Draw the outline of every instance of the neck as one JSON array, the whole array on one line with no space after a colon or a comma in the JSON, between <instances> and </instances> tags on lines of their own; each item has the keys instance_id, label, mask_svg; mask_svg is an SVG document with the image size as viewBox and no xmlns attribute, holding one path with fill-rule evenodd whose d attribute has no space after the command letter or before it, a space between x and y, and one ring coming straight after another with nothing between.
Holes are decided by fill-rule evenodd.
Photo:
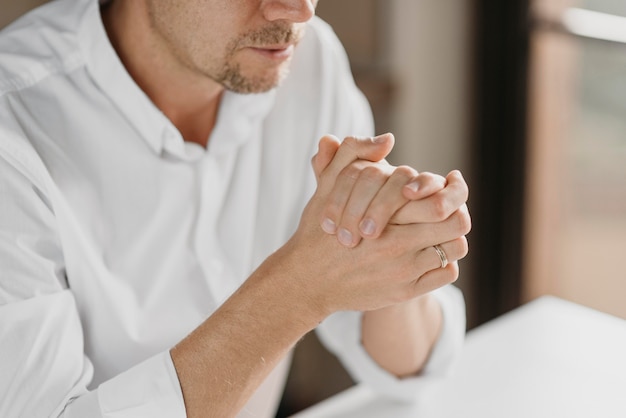
<instances>
[{"instance_id":1,"label":"neck","mask_svg":"<svg viewBox=\"0 0 626 418\"><path fill-rule=\"evenodd\" d=\"M127 70L137 84L163 113L168 117L181 133L185 141L194 142L206 148L211 133L215 125L220 101L224 90L223 86L208 78L191 70L178 60L171 51L155 39L147 18L148 14L142 1L113 1L102 9L103 23L113 46Z\"/></svg>"}]
</instances>

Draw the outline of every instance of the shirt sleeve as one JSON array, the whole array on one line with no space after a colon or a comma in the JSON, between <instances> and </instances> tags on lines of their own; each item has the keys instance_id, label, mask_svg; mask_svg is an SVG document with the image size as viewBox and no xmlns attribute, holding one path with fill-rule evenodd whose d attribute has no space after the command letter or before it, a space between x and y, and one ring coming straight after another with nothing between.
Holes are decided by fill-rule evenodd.
<instances>
[{"instance_id":1,"label":"shirt sleeve","mask_svg":"<svg viewBox=\"0 0 626 418\"><path fill-rule=\"evenodd\" d=\"M161 417L182 418L186 416L182 394L169 352L164 352L103 383L95 390L88 390L93 374L93 366L84 352L82 325L75 300L65 276L62 245L55 219L54 209L40 184L35 184L25 164L13 158L0 146L0 416L4 417L157 418Z\"/></svg>"},{"instance_id":2,"label":"shirt sleeve","mask_svg":"<svg viewBox=\"0 0 626 418\"><path fill-rule=\"evenodd\" d=\"M365 384L381 395L395 399L418 402L422 399L430 397L451 372L463 346L465 331L465 305L460 290L450 285L433 292L443 311L443 325L441 333L422 372L418 376L400 379L383 369L371 358L362 345L361 330L362 312L347 311L335 313L326 319L316 330L318 335L325 346L339 358L348 372L357 382Z\"/></svg>"}]
</instances>

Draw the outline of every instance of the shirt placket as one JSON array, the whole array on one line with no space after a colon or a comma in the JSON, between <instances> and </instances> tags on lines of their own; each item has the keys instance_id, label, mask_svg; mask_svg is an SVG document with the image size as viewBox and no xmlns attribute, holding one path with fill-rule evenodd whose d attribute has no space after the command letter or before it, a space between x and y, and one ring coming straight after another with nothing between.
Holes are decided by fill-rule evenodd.
<instances>
[{"instance_id":1,"label":"shirt placket","mask_svg":"<svg viewBox=\"0 0 626 418\"><path fill-rule=\"evenodd\" d=\"M230 294L235 284L232 277L227 277L225 265L225 256L218 240L218 224L226 191L228 173L216 158L209 154L204 157L198 164L198 195L199 199L198 216L194 242L196 255L214 299L215 306L219 306Z\"/></svg>"}]
</instances>

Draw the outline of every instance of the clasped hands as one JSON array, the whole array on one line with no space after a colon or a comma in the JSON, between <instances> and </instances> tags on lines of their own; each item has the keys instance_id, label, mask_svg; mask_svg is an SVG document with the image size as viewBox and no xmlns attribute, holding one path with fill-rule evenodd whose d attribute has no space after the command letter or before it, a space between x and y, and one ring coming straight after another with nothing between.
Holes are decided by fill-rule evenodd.
<instances>
[{"instance_id":1,"label":"clasped hands","mask_svg":"<svg viewBox=\"0 0 626 418\"><path fill-rule=\"evenodd\" d=\"M304 212L298 230L287 245L300 268L301 275L317 304L331 313L338 310L371 310L411 300L456 280L458 276L458 261L468 252L466 236L472 226L467 208L468 188L459 171L453 171L444 177L428 173L420 173L407 166L393 167L384 160L395 144L391 133L373 138L347 138L340 144L337 138L326 136L320 140L319 150L311 162L317 179L317 189ZM443 268L434 245L439 245L446 255L449 263Z\"/></svg>"}]
</instances>

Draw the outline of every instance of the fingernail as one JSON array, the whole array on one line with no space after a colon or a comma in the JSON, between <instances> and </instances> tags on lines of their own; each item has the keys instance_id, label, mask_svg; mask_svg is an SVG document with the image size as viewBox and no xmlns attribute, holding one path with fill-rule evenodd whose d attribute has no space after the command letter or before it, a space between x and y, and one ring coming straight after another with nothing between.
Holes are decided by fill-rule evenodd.
<instances>
[{"instance_id":1,"label":"fingernail","mask_svg":"<svg viewBox=\"0 0 626 418\"><path fill-rule=\"evenodd\" d=\"M322 223L322 228L326 233L330 234L334 234L336 231L336 225L331 219L327 218L325 218Z\"/></svg>"},{"instance_id":2,"label":"fingernail","mask_svg":"<svg viewBox=\"0 0 626 418\"><path fill-rule=\"evenodd\" d=\"M375 222L371 219L367 219L363 220L360 225L360 229L363 234L369 236L373 235L374 234L376 230L376 226Z\"/></svg>"},{"instance_id":3,"label":"fingernail","mask_svg":"<svg viewBox=\"0 0 626 418\"><path fill-rule=\"evenodd\" d=\"M407 187L414 192L417 192L419 189L419 184L416 182L412 182L408 184L407 184L406 188Z\"/></svg>"},{"instance_id":4,"label":"fingernail","mask_svg":"<svg viewBox=\"0 0 626 418\"><path fill-rule=\"evenodd\" d=\"M351 232L346 229L342 228L338 232L337 236L340 243L345 246L351 246L352 244L352 236Z\"/></svg>"},{"instance_id":5,"label":"fingernail","mask_svg":"<svg viewBox=\"0 0 626 418\"><path fill-rule=\"evenodd\" d=\"M372 142L377 144L382 143L383 143L387 140L386 139L387 134L383 134L372 138Z\"/></svg>"}]
</instances>

